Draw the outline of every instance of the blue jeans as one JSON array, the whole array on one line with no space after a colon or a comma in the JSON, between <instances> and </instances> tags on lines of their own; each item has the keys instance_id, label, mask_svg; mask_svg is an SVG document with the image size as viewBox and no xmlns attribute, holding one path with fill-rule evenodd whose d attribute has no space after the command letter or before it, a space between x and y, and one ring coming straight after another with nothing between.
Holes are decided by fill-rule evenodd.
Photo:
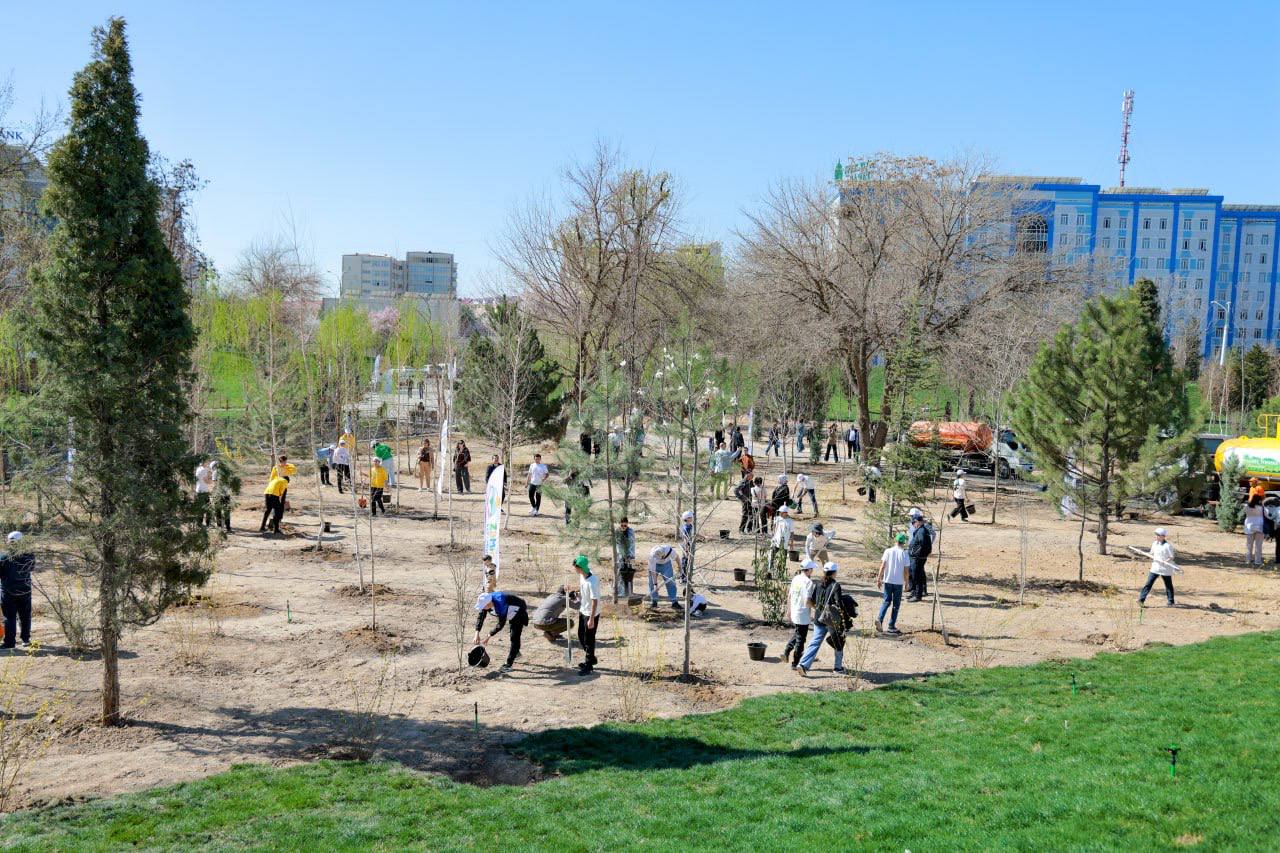
<instances>
[{"instance_id":1,"label":"blue jeans","mask_svg":"<svg viewBox=\"0 0 1280 853\"><path fill-rule=\"evenodd\" d=\"M903 584L884 583L883 600L876 622L883 622L886 613L892 604L889 627L895 629L903 592Z\"/></svg>"},{"instance_id":2,"label":"blue jeans","mask_svg":"<svg viewBox=\"0 0 1280 853\"><path fill-rule=\"evenodd\" d=\"M656 573L664 579L667 595L672 603L677 602L676 588L672 563L668 562L656 565ZM649 573L649 600L656 605L658 598L658 590L654 573Z\"/></svg>"},{"instance_id":3,"label":"blue jeans","mask_svg":"<svg viewBox=\"0 0 1280 853\"><path fill-rule=\"evenodd\" d=\"M829 630L827 626L815 624L813 633L799 662L799 666L806 671L810 668ZM834 669L842 668L843 649L835 651Z\"/></svg>"}]
</instances>

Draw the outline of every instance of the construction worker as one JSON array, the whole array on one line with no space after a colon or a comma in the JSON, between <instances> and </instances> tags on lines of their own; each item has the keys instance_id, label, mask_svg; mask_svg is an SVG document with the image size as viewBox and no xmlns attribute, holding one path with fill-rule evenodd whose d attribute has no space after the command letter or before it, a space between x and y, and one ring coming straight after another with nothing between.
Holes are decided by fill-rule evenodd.
<instances>
[{"instance_id":1,"label":"construction worker","mask_svg":"<svg viewBox=\"0 0 1280 853\"><path fill-rule=\"evenodd\" d=\"M522 629L529 624L529 615L527 605L523 599L511 593L499 591L481 593L476 602L477 617L474 642L483 646L505 627L510 625L510 647L506 662L499 670L504 672L510 671L520 653ZM482 638L480 632L486 618L491 611L497 616L497 624L489 634Z\"/></svg>"},{"instance_id":2,"label":"construction worker","mask_svg":"<svg viewBox=\"0 0 1280 853\"><path fill-rule=\"evenodd\" d=\"M280 533L280 524L284 511L284 496L290 483L287 478L279 476L273 476L269 481L264 492L265 503L264 512L259 532L265 532Z\"/></svg>"},{"instance_id":3,"label":"construction worker","mask_svg":"<svg viewBox=\"0 0 1280 853\"><path fill-rule=\"evenodd\" d=\"M384 491L389 481L388 472L382 463L382 459L377 456L373 457L369 475L371 516L376 516L380 507L385 515L387 511L385 502Z\"/></svg>"}]
</instances>

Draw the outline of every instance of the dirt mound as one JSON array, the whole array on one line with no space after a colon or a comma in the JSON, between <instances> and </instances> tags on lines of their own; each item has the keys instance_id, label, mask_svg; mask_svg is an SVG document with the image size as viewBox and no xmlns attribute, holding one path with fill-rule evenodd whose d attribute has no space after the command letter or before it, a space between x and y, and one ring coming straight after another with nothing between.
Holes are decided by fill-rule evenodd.
<instances>
[{"instance_id":1,"label":"dirt mound","mask_svg":"<svg viewBox=\"0 0 1280 853\"><path fill-rule=\"evenodd\" d=\"M407 651L413 647L413 643L410 639L390 630L383 628L374 628L370 626L363 626L344 631L338 636L350 646L358 647L374 651L380 654L398 654Z\"/></svg>"},{"instance_id":2,"label":"dirt mound","mask_svg":"<svg viewBox=\"0 0 1280 853\"><path fill-rule=\"evenodd\" d=\"M369 583L361 587L356 584L349 584L337 587L333 591L337 596L347 598L367 598L374 595L380 598L397 594L393 588L385 584Z\"/></svg>"}]
</instances>

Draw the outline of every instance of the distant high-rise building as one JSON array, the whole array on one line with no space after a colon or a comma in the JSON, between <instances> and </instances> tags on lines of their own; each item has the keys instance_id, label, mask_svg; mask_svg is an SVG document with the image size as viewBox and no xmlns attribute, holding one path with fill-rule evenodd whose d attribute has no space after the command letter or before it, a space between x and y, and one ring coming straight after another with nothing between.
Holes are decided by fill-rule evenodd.
<instances>
[{"instance_id":1,"label":"distant high-rise building","mask_svg":"<svg viewBox=\"0 0 1280 853\"><path fill-rule=\"evenodd\" d=\"M1157 284L1166 310L1166 327L1171 338L1193 329L1200 337L1203 356L1210 356L1221 346L1225 326L1228 347L1257 345L1280 346L1280 296L1277 292L1277 256L1280 252L1280 205L1224 204L1224 198L1205 189L1109 188L1086 184L1079 178L1007 177L1019 187L1010 228L1018 235L1019 251L1040 252L1052 262L1087 262L1093 266L1097 278L1112 286L1127 286L1144 277Z\"/></svg>"},{"instance_id":2,"label":"distant high-rise building","mask_svg":"<svg viewBox=\"0 0 1280 853\"><path fill-rule=\"evenodd\" d=\"M355 302L373 311L380 310L409 298L435 322L448 326L457 318L457 266L452 253L428 252L408 252L403 260L384 255L368 254L349 254L342 257L340 299Z\"/></svg>"}]
</instances>

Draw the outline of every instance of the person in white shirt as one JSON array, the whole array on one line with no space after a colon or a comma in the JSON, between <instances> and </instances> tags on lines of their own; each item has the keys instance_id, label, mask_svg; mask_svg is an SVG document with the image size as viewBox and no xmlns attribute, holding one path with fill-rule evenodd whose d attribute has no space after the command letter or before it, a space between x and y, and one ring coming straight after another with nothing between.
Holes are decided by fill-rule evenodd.
<instances>
[{"instance_id":1,"label":"person in white shirt","mask_svg":"<svg viewBox=\"0 0 1280 853\"><path fill-rule=\"evenodd\" d=\"M790 611L790 618L794 627L794 634L789 640L780 659L785 662L790 658L792 669L797 667L805 647L812 619L811 600L813 596L814 583L812 579L812 572L820 565L812 559L805 559L791 582L789 591Z\"/></svg>"},{"instance_id":2,"label":"person in white shirt","mask_svg":"<svg viewBox=\"0 0 1280 853\"><path fill-rule=\"evenodd\" d=\"M804 551L807 558L815 560L820 564L828 563L828 545L834 537L834 533L829 534L825 532L822 523L816 523L812 525L811 531L806 538Z\"/></svg>"},{"instance_id":3,"label":"person in white shirt","mask_svg":"<svg viewBox=\"0 0 1280 853\"><path fill-rule=\"evenodd\" d=\"M786 563L793 533L793 523L790 517L790 508L784 505L779 507L773 520L773 528L771 538L772 552L770 562L771 571L781 572Z\"/></svg>"},{"instance_id":4,"label":"person in white shirt","mask_svg":"<svg viewBox=\"0 0 1280 853\"><path fill-rule=\"evenodd\" d=\"M673 608L679 607L676 594L675 573L674 564L678 557L675 547L669 544L659 544L650 550L648 570L649 590L648 594L650 606L657 607L659 585L665 585L666 593Z\"/></svg>"},{"instance_id":5,"label":"person in white shirt","mask_svg":"<svg viewBox=\"0 0 1280 853\"><path fill-rule=\"evenodd\" d=\"M584 651L584 662L579 665L579 675L586 675L591 672L598 661L595 654L595 646L600 604L600 590L599 579L590 571L588 557L580 554L574 559L573 564L580 577L578 635L579 642Z\"/></svg>"},{"instance_id":6,"label":"person in white shirt","mask_svg":"<svg viewBox=\"0 0 1280 853\"><path fill-rule=\"evenodd\" d=\"M215 470L211 461L203 460L195 470L195 488L196 502L202 525L207 527L212 514L211 509L211 496L214 484Z\"/></svg>"},{"instance_id":7,"label":"person in white shirt","mask_svg":"<svg viewBox=\"0 0 1280 853\"><path fill-rule=\"evenodd\" d=\"M956 506L950 513L948 517L953 519L958 514L962 521L967 522L969 517L966 505L966 482L964 478L965 471L962 469L957 469L952 483L953 497Z\"/></svg>"},{"instance_id":8,"label":"person in white shirt","mask_svg":"<svg viewBox=\"0 0 1280 853\"><path fill-rule=\"evenodd\" d=\"M818 515L819 511L816 496L816 491L812 480L805 473L798 473L796 477L796 507L797 511L803 512L804 501L807 494L812 504L814 516Z\"/></svg>"},{"instance_id":9,"label":"person in white shirt","mask_svg":"<svg viewBox=\"0 0 1280 853\"><path fill-rule=\"evenodd\" d=\"M877 587L883 589L884 598L878 615L875 621L875 629L893 635L899 634L896 624L901 602L906 573L910 565L910 558L906 547L908 540L907 534L901 533L896 536L895 544L883 552L881 565L877 579ZM883 629L883 622L886 612L891 613L888 630Z\"/></svg>"},{"instance_id":10,"label":"person in white shirt","mask_svg":"<svg viewBox=\"0 0 1280 853\"><path fill-rule=\"evenodd\" d=\"M340 494L344 492L343 487L344 479L351 481L351 486L354 491L354 482L351 477L351 459L350 450L347 445L347 440L342 437L331 455L332 462L337 474L337 486Z\"/></svg>"},{"instance_id":11,"label":"person in white shirt","mask_svg":"<svg viewBox=\"0 0 1280 853\"><path fill-rule=\"evenodd\" d=\"M874 464L865 467L864 474L865 490L867 494L867 502L871 504L876 503L876 488L882 476L882 471Z\"/></svg>"},{"instance_id":12,"label":"person in white shirt","mask_svg":"<svg viewBox=\"0 0 1280 853\"><path fill-rule=\"evenodd\" d=\"M539 516L542 494L542 486L548 476L549 470L548 466L543 463L541 454L535 454L533 463L529 467L527 477L528 495L532 516Z\"/></svg>"},{"instance_id":13,"label":"person in white shirt","mask_svg":"<svg viewBox=\"0 0 1280 853\"><path fill-rule=\"evenodd\" d=\"M751 491L751 503L753 515L754 531L764 532L766 528L765 513L767 499L762 477L755 477Z\"/></svg>"},{"instance_id":14,"label":"person in white shirt","mask_svg":"<svg viewBox=\"0 0 1280 853\"><path fill-rule=\"evenodd\" d=\"M1139 606L1143 605L1157 578L1162 579L1166 593L1168 607L1175 606L1175 596L1172 576L1177 569L1175 562L1176 556L1174 548L1167 540L1167 531L1163 528L1157 528L1154 532L1155 537L1150 550L1152 562L1147 580L1138 597Z\"/></svg>"},{"instance_id":15,"label":"person in white shirt","mask_svg":"<svg viewBox=\"0 0 1280 853\"><path fill-rule=\"evenodd\" d=\"M1244 530L1246 541L1246 565L1262 566L1263 562L1263 544L1265 536L1265 513L1262 496L1251 495L1245 508L1244 521Z\"/></svg>"}]
</instances>

